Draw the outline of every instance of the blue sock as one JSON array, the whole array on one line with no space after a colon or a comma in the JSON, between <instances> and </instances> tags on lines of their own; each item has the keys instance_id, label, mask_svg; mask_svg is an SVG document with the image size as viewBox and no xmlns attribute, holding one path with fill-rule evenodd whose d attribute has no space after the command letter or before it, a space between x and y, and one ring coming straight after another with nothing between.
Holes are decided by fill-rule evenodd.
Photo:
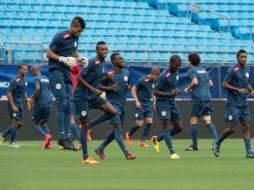
<instances>
[{"instance_id":1,"label":"blue sock","mask_svg":"<svg viewBox=\"0 0 254 190\"><path fill-rule=\"evenodd\" d=\"M72 123L74 124L71 124L71 128L72 132L76 138L79 142L80 144L80 129L78 127L76 123Z\"/></svg>"},{"instance_id":2,"label":"blue sock","mask_svg":"<svg viewBox=\"0 0 254 190\"><path fill-rule=\"evenodd\" d=\"M62 139L62 140L66 138L65 134L64 125L64 111L60 109L57 109L57 125L59 133L59 138Z\"/></svg>"},{"instance_id":3,"label":"blue sock","mask_svg":"<svg viewBox=\"0 0 254 190\"><path fill-rule=\"evenodd\" d=\"M65 112L64 117L64 127L65 125L64 129L65 131L64 130L66 137L66 138L71 139L71 133L70 118L70 112Z\"/></svg>"},{"instance_id":4,"label":"blue sock","mask_svg":"<svg viewBox=\"0 0 254 190\"><path fill-rule=\"evenodd\" d=\"M167 146L171 154L174 154L175 153L172 143L170 133L171 132L167 131L163 133L164 135L164 139Z\"/></svg>"},{"instance_id":5,"label":"blue sock","mask_svg":"<svg viewBox=\"0 0 254 190\"><path fill-rule=\"evenodd\" d=\"M2 132L2 136L5 137L10 134L10 127L11 127L10 125L7 129Z\"/></svg>"},{"instance_id":6,"label":"blue sock","mask_svg":"<svg viewBox=\"0 0 254 190\"><path fill-rule=\"evenodd\" d=\"M175 127L171 128L170 133L170 135L171 137L175 135L181 131L178 131Z\"/></svg>"},{"instance_id":7,"label":"blue sock","mask_svg":"<svg viewBox=\"0 0 254 190\"><path fill-rule=\"evenodd\" d=\"M197 147L198 146L197 141L197 135L198 133L197 128L197 124L191 124L190 127L192 138L192 145L193 147Z\"/></svg>"},{"instance_id":8,"label":"blue sock","mask_svg":"<svg viewBox=\"0 0 254 190\"><path fill-rule=\"evenodd\" d=\"M101 123L108 117L106 113L100 115L99 116L92 120L89 124L89 129L90 129L97 125Z\"/></svg>"},{"instance_id":9,"label":"blue sock","mask_svg":"<svg viewBox=\"0 0 254 190\"><path fill-rule=\"evenodd\" d=\"M49 128L46 126L42 127L42 128L46 134L50 134Z\"/></svg>"},{"instance_id":10,"label":"blue sock","mask_svg":"<svg viewBox=\"0 0 254 190\"><path fill-rule=\"evenodd\" d=\"M157 136L157 141L159 142L163 140L164 138L164 133L161 133L161 134Z\"/></svg>"},{"instance_id":11,"label":"blue sock","mask_svg":"<svg viewBox=\"0 0 254 190\"><path fill-rule=\"evenodd\" d=\"M17 128L15 126L11 125L10 128L10 144L14 142L15 141L16 133Z\"/></svg>"},{"instance_id":12,"label":"blue sock","mask_svg":"<svg viewBox=\"0 0 254 190\"><path fill-rule=\"evenodd\" d=\"M146 124L145 128L144 129L143 136L142 134L141 140L143 140L144 141L148 135L151 129L152 125L153 124Z\"/></svg>"},{"instance_id":13,"label":"blue sock","mask_svg":"<svg viewBox=\"0 0 254 190\"><path fill-rule=\"evenodd\" d=\"M125 156L128 154L128 151L124 143L121 131L121 128L114 128L114 130L115 140L116 140L118 144Z\"/></svg>"},{"instance_id":14,"label":"blue sock","mask_svg":"<svg viewBox=\"0 0 254 190\"><path fill-rule=\"evenodd\" d=\"M130 136L132 136L134 132L138 130L140 127L135 124L134 124L128 134Z\"/></svg>"},{"instance_id":15,"label":"blue sock","mask_svg":"<svg viewBox=\"0 0 254 190\"><path fill-rule=\"evenodd\" d=\"M217 132L215 126L214 127L213 123L209 123L207 126L211 134L214 141L216 141L218 138Z\"/></svg>"},{"instance_id":16,"label":"blue sock","mask_svg":"<svg viewBox=\"0 0 254 190\"><path fill-rule=\"evenodd\" d=\"M40 125L35 125L34 127L35 131L36 131L43 137L47 134L45 132Z\"/></svg>"},{"instance_id":17,"label":"blue sock","mask_svg":"<svg viewBox=\"0 0 254 190\"><path fill-rule=\"evenodd\" d=\"M251 151L251 140L249 139L244 139L245 146L246 150L246 152L248 155Z\"/></svg>"},{"instance_id":18,"label":"blue sock","mask_svg":"<svg viewBox=\"0 0 254 190\"><path fill-rule=\"evenodd\" d=\"M219 144L220 144L224 141L225 137L222 135L217 139L216 143Z\"/></svg>"},{"instance_id":19,"label":"blue sock","mask_svg":"<svg viewBox=\"0 0 254 190\"><path fill-rule=\"evenodd\" d=\"M114 139L115 138L114 129L111 129L107 135L106 136L105 140L99 145L98 150L103 151L104 151L104 150L108 144L112 142Z\"/></svg>"},{"instance_id":20,"label":"blue sock","mask_svg":"<svg viewBox=\"0 0 254 190\"><path fill-rule=\"evenodd\" d=\"M88 154L87 141L87 130L88 130L87 128L83 129L81 127L80 134L80 139L82 147L83 160L86 160L88 158Z\"/></svg>"}]
</instances>

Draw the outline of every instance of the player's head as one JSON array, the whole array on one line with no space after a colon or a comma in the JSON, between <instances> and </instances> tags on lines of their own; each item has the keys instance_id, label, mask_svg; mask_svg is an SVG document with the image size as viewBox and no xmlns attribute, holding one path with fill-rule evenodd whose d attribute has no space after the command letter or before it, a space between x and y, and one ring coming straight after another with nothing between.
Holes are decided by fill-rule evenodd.
<instances>
[{"instance_id":1,"label":"player's head","mask_svg":"<svg viewBox=\"0 0 254 190\"><path fill-rule=\"evenodd\" d=\"M245 66L247 62L247 52L244 50L242 49L238 51L237 54L236 59L237 57L238 64L242 65L240 66Z\"/></svg>"},{"instance_id":2,"label":"player's head","mask_svg":"<svg viewBox=\"0 0 254 190\"><path fill-rule=\"evenodd\" d=\"M25 64L20 64L18 67L18 71L19 75L23 76L23 77L27 75L28 70L28 66Z\"/></svg>"},{"instance_id":3,"label":"player's head","mask_svg":"<svg viewBox=\"0 0 254 190\"><path fill-rule=\"evenodd\" d=\"M73 18L72 23L71 21L70 33L72 36L79 37L85 28L86 24L85 26L85 22L83 18L76 16L78 17Z\"/></svg>"},{"instance_id":4,"label":"player's head","mask_svg":"<svg viewBox=\"0 0 254 190\"><path fill-rule=\"evenodd\" d=\"M40 75L40 67L36 65L33 65L31 68L31 74L34 76Z\"/></svg>"},{"instance_id":5,"label":"player's head","mask_svg":"<svg viewBox=\"0 0 254 190\"><path fill-rule=\"evenodd\" d=\"M171 72L175 72L176 71L180 68L182 60L181 62L181 60L180 56L176 55L172 55L170 58L169 63L170 61L169 69L170 67Z\"/></svg>"},{"instance_id":6,"label":"player's head","mask_svg":"<svg viewBox=\"0 0 254 190\"><path fill-rule=\"evenodd\" d=\"M118 53L114 53L110 56L111 60L111 63L115 66L121 68L125 67L124 66L124 58Z\"/></svg>"},{"instance_id":7,"label":"player's head","mask_svg":"<svg viewBox=\"0 0 254 190\"><path fill-rule=\"evenodd\" d=\"M150 76L149 74L150 78L149 76L150 80L152 80L153 81L158 79L158 78L160 74L160 69L157 67L153 67L150 72Z\"/></svg>"},{"instance_id":8,"label":"player's head","mask_svg":"<svg viewBox=\"0 0 254 190\"><path fill-rule=\"evenodd\" d=\"M201 60L198 54L194 53L192 53L188 55L189 66L198 66L200 64Z\"/></svg>"},{"instance_id":9,"label":"player's head","mask_svg":"<svg viewBox=\"0 0 254 190\"><path fill-rule=\"evenodd\" d=\"M106 43L103 41L99 41L98 43L97 41L96 49L97 57L101 59L105 59L107 55L108 49Z\"/></svg>"}]
</instances>

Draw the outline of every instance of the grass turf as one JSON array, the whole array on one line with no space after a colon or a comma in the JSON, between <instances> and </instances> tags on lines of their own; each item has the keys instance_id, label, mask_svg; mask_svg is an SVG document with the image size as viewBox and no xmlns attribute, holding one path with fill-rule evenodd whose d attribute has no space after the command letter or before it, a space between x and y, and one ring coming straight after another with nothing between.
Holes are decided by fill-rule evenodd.
<instances>
[{"instance_id":1,"label":"grass turf","mask_svg":"<svg viewBox=\"0 0 254 190\"><path fill-rule=\"evenodd\" d=\"M211 148L211 140L199 140L200 150L193 152L188 152L184 150L190 143L190 140L174 140L173 142L177 153L181 156L181 160L170 160L167 148L162 141L159 154L154 152L152 146L148 148L143 148L136 146L137 140L129 151L136 155L137 159L132 161L128 161L124 159L123 155L115 142L108 147L105 152L108 159L97 165L81 165L81 152L64 151L60 151L55 144L53 150L42 150L41 147L42 142L34 141L27 141L17 142L22 145L20 149L14 149L7 146L0 146L0 190L12 190L16 189L23 190L54 190L58 189L65 190L122 190L162 190L166 189L181 190L193 190L228 189L232 190L237 189L254 189L253 176L254 172L253 167L254 159L246 159L243 140L239 139L228 139L223 144L221 148L221 154L219 158L214 157ZM90 154L93 158L98 159L93 151L101 141L93 141L89 146Z\"/></svg>"}]
</instances>

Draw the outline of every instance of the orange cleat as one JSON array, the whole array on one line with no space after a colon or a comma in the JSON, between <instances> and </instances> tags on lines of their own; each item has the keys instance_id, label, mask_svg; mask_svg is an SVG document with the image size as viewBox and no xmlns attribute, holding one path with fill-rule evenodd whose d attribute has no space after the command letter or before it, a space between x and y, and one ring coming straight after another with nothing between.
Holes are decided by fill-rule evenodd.
<instances>
[{"instance_id":1,"label":"orange cleat","mask_svg":"<svg viewBox=\"0 0 254 190\"><path fill-rule=\"evenodd\" d=\"M48 149L47 148L50 143L52 137L50 136L52 135L46 134L44 140L45 144L44 142L44 149Z\"/></svg>"},{"instance_id":2,"label":"orange cleat","mask_svg":"<svg viewBox=\"0 0 254 190\"><path fill-rule=\"evenodd\" d=\"M126 160L132 160L136 159L135 155L134 155L130 153L129 152L126 156Z\"/></svg>"},{"instance_id":3,"label":"orange cleat","mask_svg":"<svg viewBox=\"0 0 254 190\"><path fill-rule=\"evenodd\" d=\"M91 164L98 164L99 162L95 160L91 157L89 156L86 160L82 160L82 164L84 165Z\"/></svg>"},{"instance_id":4,"label":"orange cleat","mask_svg":"<svg viewBox=\"0 0 254 190\"><path fill-rule=\"evenodd\" d=\"M146 148L150 146L143 140L142 140L140 141L139 141L138 145L142 147L145 147Z\"/></svg>"},{"instance_id":5,"label":"orange cleat","mask_svg":"<svg viewBox=\"0 0 254 190\"><path fill-rule=\"evenodd\" d=\"M132 138L130 137L128 132L127 131L125 136L126 138L126 144L129 146L133 145L132 144Z\"/></svg>"},{"instance_id":6,"label":"orange cleat","mask_svg":"<svg viewBox=\"0 0 254 190\"><path fill-rule=\"evenodd\" d=\"M52 149L53 147L53 146L50 142L47 147L44 149Z\"/></svg>"},{"instance_id":7,"label":"orange cleat","mask_svg":"<svg viewBox=\"0 0 254 190\"><path fill-rule=\"evenodd\" d=\"M91 134L90 136L91 130L92 129L88 129L87 134L87 141L92 141Z\"/></svg>"}]
</instances>

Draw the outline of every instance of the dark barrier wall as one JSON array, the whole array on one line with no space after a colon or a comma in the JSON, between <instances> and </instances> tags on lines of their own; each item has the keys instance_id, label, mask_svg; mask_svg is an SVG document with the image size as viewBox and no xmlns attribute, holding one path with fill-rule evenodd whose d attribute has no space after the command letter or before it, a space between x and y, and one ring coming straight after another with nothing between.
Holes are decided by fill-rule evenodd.
<instances>
[{"instance_id":1,"label":"dark barrier wall","mask_svg":"<svg viewBox=\"0 0 254 190\"><path fill-rule=\"evenodd\" d=\"M31 112L25 112L25 116L24 123L23 127L17 131L17 140L34 140L41 139L39 135L32 129L31 124ZM188 126L189 118L190 116L189 111L190 105L190 101L177 101L178 104L182 112L183 117L183 121L184 131L180 134L173 138L190 138L190 134ZM223 131L225 125L223 116L225 107L225 101L213 101L214 109L215 112L213 117L213 121L218 130L219 133ZM127 111L126 114L125 123L123 129L123 134L128 131L133 123L134 109L134 104L132 101L128 101L126 107ZM0 132L4 129L10 124L9 117L7 110L7 101L1 101L0 104L1 109L0 110ZM104 138L106 134L111 128L110 124L104 123L95 127L92 133L92 138L96 139L100 139ZM52 110L52 114L49 126L54 139L57 139L56 124L56 119L55 114L56 112L54 103ZM162 130L160 123L160 119L159 121L156 113L155 115L155 120L151 132L150 136L159 134ZM199 131L199 138L210 138L210 136L207 128L203 124L200 120ZM253 116L250 125L253 138L254 136L254 128L253 130L254 122L254 101L249 102L250 106L251 115ZM242 138L240 126L237 131L232 137ZM101 111L92 111L91 119L95 118ZM142 132L142 128L141 130L134 134L134 138L139 138Z\"/></svg>"}]
</instances>

